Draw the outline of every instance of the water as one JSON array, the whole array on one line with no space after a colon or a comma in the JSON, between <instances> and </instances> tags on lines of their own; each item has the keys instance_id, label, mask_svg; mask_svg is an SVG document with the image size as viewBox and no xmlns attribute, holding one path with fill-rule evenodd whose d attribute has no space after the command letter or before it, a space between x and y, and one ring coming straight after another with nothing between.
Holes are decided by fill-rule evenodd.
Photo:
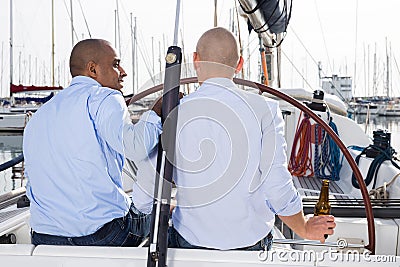
<instances>
[{"instance_id":1,"label":"water","mask_svg":"<svg viewBox=\"0 0 400 267\"><path fill-rule=\"evenodd\" d=\"M16 157L22 153L22 133L0 133L0 163L3 163L12 159ZM15 189L21 187L21 179L14 179L16 180L11 179L12 175L11 167L8 169L0 172L0 195Z\"/></svg>"},{"instance_id":2,"label":"water","mask_svg":"<svg viewBox=\"0 0 400 267\"><path fill-rule=\"evenodd\" d=\"M366 115L357 115L354 119L364 130L368 135L372 137L372 132L377 129L388 130L391 134L391 144L394 149L400 154L400 117L391 117L373 116L369 118L369 123L367 123L367 119ZM0 164L18 156L22 151L22 133L17 134L9 133L0 133ZM0 172L0 195L10 191L17 188L21 186L20 180L13 181L11 178L12 174L10 169Z\"/></svg>"},{"instance_id":3,"label":"water","mask_svg":"<svg viewBox=\"0 0 400 267\"><path fill-rule=\"evenodd\" d=\"M371 138L373 131L378 129L387 130L391 133L391 144L392 148L394 148L396 152L400 153L400 117L387 117L375 115L368 117L365 115L357 115L354 119ZM368 119L370 120L368 124Z\"/></svg>"}]
</instances>

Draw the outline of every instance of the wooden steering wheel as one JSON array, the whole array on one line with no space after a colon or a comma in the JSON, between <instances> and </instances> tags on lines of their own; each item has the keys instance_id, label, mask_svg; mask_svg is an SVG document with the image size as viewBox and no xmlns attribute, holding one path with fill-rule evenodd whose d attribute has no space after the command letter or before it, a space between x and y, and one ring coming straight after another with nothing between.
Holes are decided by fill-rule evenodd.
<instances>
[{"instance_id":1,"label":"wooden steering wheel","mask_svg":"<svg viewBox=\"0 0 400 267\"><path fill-rule=\"evenodd\" d=\"M308 115L315 121L325 130L338 146L349 163L349 164L360 187L364 204L365 206L368 229L368 235L369 243L364 247L370 251L371 251L371 254L375 254L375 232L374 217L371 203L366 186L358 166L342 141L329 125L324 122L321 118L305 105L292 97L277 90L262 84L238 78L234 78L234 82L237 84L257 89L262 93L263 92L273 95L295 106ZM135 95L126 101L127 105L141 99L146 96L159 91L163 89L163 84L159 84L159 85L152 87ZM180 80L180 84L183 85L199 82L195 76L190 78L185 78Z\"/></svg>"}]
</instances>

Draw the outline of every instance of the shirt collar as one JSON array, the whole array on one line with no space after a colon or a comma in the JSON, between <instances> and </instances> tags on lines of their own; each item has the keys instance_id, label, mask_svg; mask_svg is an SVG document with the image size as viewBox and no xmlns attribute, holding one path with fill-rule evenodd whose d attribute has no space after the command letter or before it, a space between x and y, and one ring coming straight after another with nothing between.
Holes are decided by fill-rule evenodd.
<instances>
[{"instance_id":1,"label":"shirt collar","mask_svg":"<svg viewBox=\"0 0 400 267\"><path fill-rule=\"evenodd\" d=\"M72 78L71 82L71 86L76 84L83 83L90 85L95 85L100 86L102 85L95 80L89 77L85 76L76 76Z\"/></svg>"},{"instance_id":2,"label":"shirt collar","mask_svg":"<svg viewBox=\"0 0 400 267\"><path fill-rule=\"evenodd\" d=\"M205 80L202 85L201 87L209 85L213 86L217 86L225 88L231 88L229 89L236 88L236 86L233 81L233 80L226 78L210 78L206 80Z\"/></svg>"}]
</instances>

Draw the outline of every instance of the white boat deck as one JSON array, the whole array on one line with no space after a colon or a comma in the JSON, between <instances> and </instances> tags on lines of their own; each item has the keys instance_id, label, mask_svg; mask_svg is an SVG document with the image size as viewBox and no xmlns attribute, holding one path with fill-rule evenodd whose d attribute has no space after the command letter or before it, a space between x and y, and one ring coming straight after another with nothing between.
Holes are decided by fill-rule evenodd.
<instances>
[{"instance_id":1,"label":"white boat deck","mask_svg":"<svg viewBox=\"0 0 400 267\"><path fill-rule=\"evenodd\" d=\"M320 192L322 183L322 179L315 177L293 177L294 178L293 180L296 187L302 194L302 195L306 197L310 196L314 196L318 197ZM348 196L344 194L343 190L339 187L335 181L330 181L329 188L330 194L332 194L335 198L342 199L348 199Z\"/></svg>"},{"instance_id":2,"label":"white boat deck","mask_svg":"<svg viewBox=\"0 0 400 267\"><path fill-rule=\"evenodd\" d=\"M208 266L227 267L258 266L363 266L367 265L372 266L377 266L373 263L379 263L379 266L399 266L400 257L381 255L364 255L347 254L347 256L341 256L332 250L330 253L318 252L312 253L305 251L298 251L278 248L268 252L260 251L227 251L207 250L185 249L168 249L168 256L167 265L171 267L185 267L189 266L198 267ZM32 267L37 266L45 267L50 266L94 266L98 267L127 266L146 266L147 258L148 248L117 247L74 247L58 246L8 245L0 245L0 257L4 266L28 266Z\"/></svg>"}]
</instances>

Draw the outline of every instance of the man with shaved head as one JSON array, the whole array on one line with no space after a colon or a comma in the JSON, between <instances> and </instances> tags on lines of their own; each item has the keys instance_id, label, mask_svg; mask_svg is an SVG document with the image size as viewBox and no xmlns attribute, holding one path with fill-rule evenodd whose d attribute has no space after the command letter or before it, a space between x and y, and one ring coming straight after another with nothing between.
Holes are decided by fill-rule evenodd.
<instances>
[{"instance_id":1,"label":"man with shaved head","mask_svg":"<svg viewBox=\"0 0 400 267\"><path fill-rule=\"evenodd\" d=\"M88 39L77 43L72 50L70 58L70 70L72 77L71 85L60 92L37 111L27 125L24 132L23 149L25 161L25 173L28 179L27 194L30 200L32 244L62 245L137 246L149 233L149 216L138 211L122 187L122 171L125 157L137 162L144 160L156 146L161 129L160 117L152 110L145 113L137 124L132 123L121 92L123 80L127 75L120 64L120 60L109 42L99 39Z\"/></svg>"},{"instance_id":2,"label":"man with shaved head","mask_svg":"<svg viewBox=\"0 0 400 267\"><path fill-rule=\"evenodd\" d=\"M324 241L324 234L332 234L335 224L333 216L325 216L313 217L307 220L303 214L301 199L293 184L290 174L287 169L287 162L285 152L286 145L283 134L284 122L277 102L259 95L238 89L232 80L234 75L240 71L243 65L236 39L229 31L223 28L213 28L202 35L199 40L193 58L195 68L201 85L194 93L182 98L179 110L177 131L176 168L174 179L177 189L177 205L172 214L173 225L169 230L169 247L222 249L267 250L271 247L275 215L277 215L302 238Z\"/></svg>"}]
</instances>

